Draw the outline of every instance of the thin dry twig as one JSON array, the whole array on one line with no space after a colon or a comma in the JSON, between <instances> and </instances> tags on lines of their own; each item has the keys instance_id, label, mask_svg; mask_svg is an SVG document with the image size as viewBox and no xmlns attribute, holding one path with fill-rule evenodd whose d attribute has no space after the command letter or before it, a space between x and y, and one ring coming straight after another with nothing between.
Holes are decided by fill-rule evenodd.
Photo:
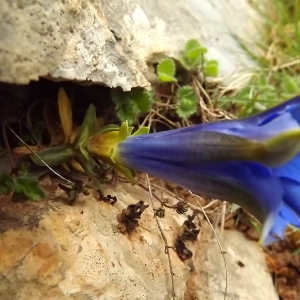
<instances>
[{"instance_id":1,"label":"thin dry twig","mask_svg":"<svg viewBox=\"0 0 300 300\"><path fill-rule=\"evenodd\" d=\"M205 90L200 82L195 78L194 77L193 81L198 87L199 89L203 94L206 98L210 107L211 109L212 107L212 101L206 90Z\"/></svg>"},{"instance_id":2,"label":"thin dry twig","mask_svg":"<svg viewBox=\"0 0 300 300\"><path fill-rule=\"evenodd\" d=\"M146 179L148 187L149 195L150 200L156 221L158 227L165 244L165 253L167 254L168 258L170 273L171 277L172 289L172 296L173 300L175 300L176 295L175 292L174 280L172 263L171 260L169 249L170 248L168 245L167 239L162 229L157 216L155 213L153 201L152 192L149 179L148 174L146 174Z\"/></svg>"},{"instance_id":3,"label":"thin dry twig","mask_svg":"<svg viewBox=\"0 0 300 300\"><path fill-rule=\"evenodd\" d=\"M158 123L164 124L165 126L172 130L173 129L175 128L170 125L170 124L159 119L152 119L152 122L153 124ZM154 132L156 132L156 128L154 126L153 131Z\"/></svg>"},{"instance_id":4,"label":"thin dry twig","mask_svg":"<svg viewBox=\"0 0 300 300\"><path fill-rule=\"evenodd\" d=\"M227 202L225 201L224 200L222 206L221 221L221 227L220 225L221 229L221 232L225 231L224 230L225 219L226 211Z\"/></svg>"},{"instance_id":5,"label":"thin dry twig","mask_svg":"<svg viewBox=\"0 0 300 300\"><path fill-rule=\"evenodd\" d=\"M197 95L199 100L200 110L201 108L202 119L204 122L208 122L223 119L231 119L231 115L227 112L220 109L216 108L213 107L211 98L198 80L194 78L192 84ZM206 97L208 102L209 102L209 108L207 105L204 100L202 96L202 94Z\"/></svg>"},{"instance_id":6,"label":"thin dry twig","mask_svg":"<svg viewBox=\"0 0 300 300\"><path fill-rule=\"evenodd\" d=\"M155 112L156 115L171 125L174 126L175 129L177 127L175 123L170 120L158 112L158 110L154 111L156 110L151 109L151 111Z\"/></svg>"},{"instance_id":7,"label":"thin dry twig","mask_svg":"<svg viewBox=\"0 0 300 300\"><path fill-rule=\"evenodd\" d=\"M300 64L300 59L299 59L286 63L284 63L284 64L273 67L271 70L274 72L287 68L291 67L295 65Z\"/></svg>"},{"instance_id":8,"label":"thin dry twig","mask_svg":"<svg viewBox=\"0 0 300 300\"><path fill-rule=\"evenodd\" d=\"M190 191L189 191L191 195L195 196L195 199L199 207L204 215L212 230L214 234L218 245L220 250L220 252L223 258L225 269L225 287L224 296L224 300L226 300L227 293L228 287L228 273L227 264L225 256L226 251L225 253L222 248L222 247L216 232L209 219L203 208L197 198L201 198L197 195L196 195Z\"/></svg>"}]
</instances>

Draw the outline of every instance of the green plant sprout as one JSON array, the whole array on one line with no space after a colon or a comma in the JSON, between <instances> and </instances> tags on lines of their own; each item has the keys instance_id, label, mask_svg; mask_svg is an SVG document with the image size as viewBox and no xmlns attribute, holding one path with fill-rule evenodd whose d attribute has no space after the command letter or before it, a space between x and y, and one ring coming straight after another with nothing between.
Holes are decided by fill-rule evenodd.
<instances>
[{"instance_id":1,"label":"green plant sprout","mask_svg":"<svg viewBox=\"0 0 300 300\"><path fill-rule=\"evenodd\" d=\"M177 82L177 79L175 78L176 68L174 60L170 58L166 58L162 60L161 60L157 66L157 73L159 82L165 83L168 82Z\"/></svg>"},{"instance_id":2,"label":"green plant sprout","mask_svg":"<svg viewBox=\"0 0 300 300\"><path fill-rule=\"evenodd\" d=\"M218 76L218 71L219 65L217 60L207 60L204 66L203 73L206 77L214 77Z\"/></svg>"},{"instance_id":3,"label":"green plant sprout","mask_svg":"<svg viewBox=\"0 0 300 300\"><path fill-rule=\"evenodd\" d=\"M191 86L182 86L177 90L176 95L177 105L176 112L180 118L187 118L194 114L196 112L197 108L197 101L198 99L196 94L194 90Z\"/></svg>"},{"instance_id":4,"label":"green plant sprout","mask_svg":"<svg viewBox=\"0 0 300 300\"><path fill-rule=\"evenodd\" d=\"M207 52L207 48L201 46L201 45L198 40L194 39L190 39L186 44L185 47L180 56L179 60L181 64L186 70L191 71L195 70L196 69L203 64L203 55Z\"/></svg>"},{"instance_id":5,"label":"green plant sprout","mask_svg":"<svg viewBox=\"0 0 300 300\"><path fill-rule=\"evenodd\" d=\"M13 201L24 201L28 200L35 201L39 201L40 199L45 197L45 193L39 185L38 179L34 177L29 176L28 171L29 164L23 163L18 171L16 175L12 175L7 172L2 172L0 175L0 193L7 195L13 193Z\"/></svg>"},{"instance_id":6,"label":"green plant sprout","mask_svg":"<svg viewBox=\"0 0 300 300\"><path fill-rule=\"evenodd\" d=\"M185 69L187 73L191 73L199 68L203 75L207 77L214 77L218 75L218 62L215 60L207 60L204 55L207 53L207 48L203 47L197 40L191 38L186 44L184 49L180 55L179 62L184 69ZM188 118L192 116L197 110L197 100L198 98L196 93L192 86L188 85L184 85L186 86L179 87L176 93L175 99L176 103L176 111L177 115L181 118ZM171 58L167 58L162 60L157 67L157 71L158 79L160 83L164 83L177 82L177 79L174 77L176 73L176 67L175 63Z\"/></svg>"},{"instance_id":7,"label":"green plant sprout","mask_svg":"<svg viewBox=\"0 0 300 300\"><path fill-rule=\"evenodd\" d=\"M153 101L153 97L150 92L144 89L140 88L136 88L128 92L123 92L117 89L111 89L111 97L116 106L118 118L123 122L127 120L130 125L135 123L137 119L138 114L143 113L148 113L152 106Z\"/></svg>"},{"instance_id":8,"label":"green plant sprout","mask_svg":"<svg viewBox=\"0 0 300 300\"><path fill-rule=\"evenodd\" d=\"M198 40L192 39L186 43L185 47L180 56L179 60L182 66L188 71L194 71L200 67L203 74L208 77L216 77L218 74L218 61L214 60L207 60L205 56L208 50L200 44Z\"/></svg>"}]
</instances>

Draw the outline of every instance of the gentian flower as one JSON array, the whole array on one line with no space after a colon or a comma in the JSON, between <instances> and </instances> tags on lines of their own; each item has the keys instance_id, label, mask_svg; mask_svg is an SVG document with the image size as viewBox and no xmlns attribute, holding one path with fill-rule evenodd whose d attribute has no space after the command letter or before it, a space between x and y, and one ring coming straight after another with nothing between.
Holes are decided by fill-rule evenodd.
<instances>
[{"instance_id":1,"label":"gentian flower","mask_svg":"<svg viewBox=\"0 0 300 300\"><path fill-rule=\"evenodd\" d=\"M185 128L170 130L162 132L130 136L131 130L126 130L126 124L121 126L126 134L121 138L111 139L112 136L120 136L119 132L115 131L101 136L96 136L91 139L87 150L92 154L101 157L109 157L114 164L131 171L132 179L134 175L133 170L147 173L175 183L200 195L219 199L240 205L259 220L263 225L261 240L265 246L283 237L285 230L289 225L300 227L300 97L296 97L271 109L251 117L238 120L230 120L201 124Z\"/></svg>"}]
</instances>

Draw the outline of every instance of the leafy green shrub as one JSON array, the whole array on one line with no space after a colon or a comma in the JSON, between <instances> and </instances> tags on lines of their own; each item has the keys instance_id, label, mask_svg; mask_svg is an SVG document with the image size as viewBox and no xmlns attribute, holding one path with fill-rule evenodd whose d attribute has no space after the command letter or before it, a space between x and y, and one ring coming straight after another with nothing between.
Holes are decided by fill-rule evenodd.
<instances>
[{"instance_id":1,"label":"leafy green shrub","mask_svg":"<svg viewBox=\"0 0 300 300\"><path fill-rule=\"evenodd\" d=\"M214 60L208 60L205 58L205 54L206 54L208 50L199 43L200 42L194 39L190 39L186 44L184 50L181 54L179 60L181 64L185 69L189 71L193 71L200 67L202 68L201 70L204 75L210 77L216 77L218 74L218 61Z\"/></svg>"}]
</instances>

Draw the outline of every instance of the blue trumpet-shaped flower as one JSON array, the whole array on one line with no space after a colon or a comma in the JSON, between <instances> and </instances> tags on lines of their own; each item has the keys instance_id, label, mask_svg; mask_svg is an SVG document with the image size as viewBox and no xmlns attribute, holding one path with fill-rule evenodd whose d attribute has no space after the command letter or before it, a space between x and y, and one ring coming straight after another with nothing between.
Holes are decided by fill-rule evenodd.
<instances>
[{"instance_id":1,"label":"blue trumpet-shaped flower","mask_svg":"<svg viewBox=\"0 0 300 300\"><path fill-rule=\"evenodd\" d=\"M235 203L243 207L256 217L263 225L262 240L265 245L269 244L284 236L284 232L289 224L300 228L300 96L255 116L238 120L228 120L203 124L180 129L142 135L130 136L115 144L111 153L111 157L115 163L137 171L144 172L173 182L203 196L213 197Z\"/></svg>"}]
</instances>

